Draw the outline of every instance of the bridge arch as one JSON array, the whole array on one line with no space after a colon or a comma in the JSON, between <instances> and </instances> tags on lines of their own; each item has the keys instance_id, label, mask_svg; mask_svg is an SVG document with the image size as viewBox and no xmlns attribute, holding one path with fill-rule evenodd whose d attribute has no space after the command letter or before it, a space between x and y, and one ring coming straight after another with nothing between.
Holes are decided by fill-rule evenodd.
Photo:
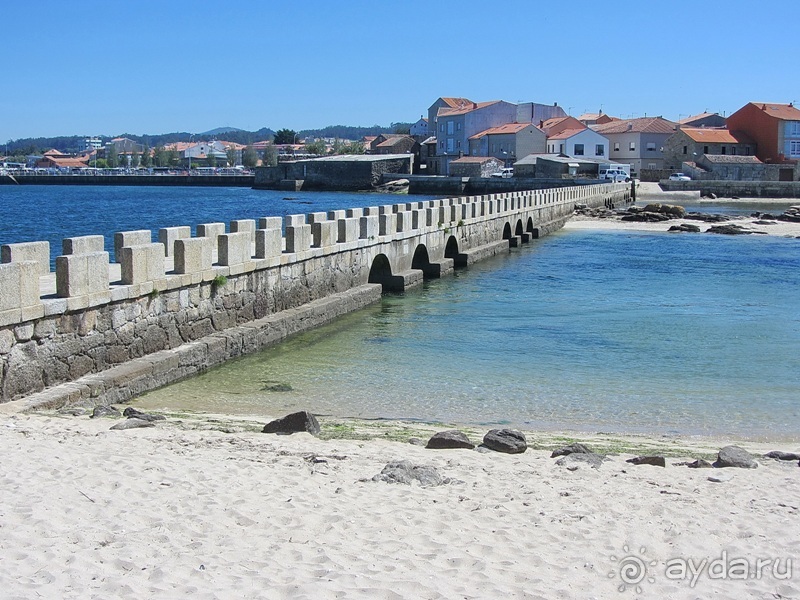
<instances>
[{"instance_id":1,"label":"bridge arch","mask_svg":"<svg viewBox=\"0 0 800 600\"><path fill-rule=\"evenodd\" d=\"M413 255L411 268L423 271L425 278L432 276L432 267L427 247L423 244L418 244Z\"/></svg>"},{"instance_id":2,"label":"bridge arch","mask_svg":"<svg viewBox=\"0 0 800 600\"><path fill-rule=\"evenodd\" d=\"M459 254L459 247L457 239L451 235L447 241L444 254L445 258L449 258L456 259Z\"/></svg>"},{"instance_id":3,"label":"bridge arch","mask_svg":"<svg viewBox=\"0 0 800 600\"><path fill-rule=\"evenodd\" d=\"M512 233L511 226L509 222L506 222L503 231L502 239L509 239L512 237Z\"/></svg>"},{"instance_id":4,"label":"bridge arch","mask_svg":"<svg viewBox=\"0 0 800 600\"><path fill-rule=\"evenodd\" d=\"M526 232L530 232L529 233L534 231L534 226L532 217L529 217L527 221Z\"/></svg>"},{"instance_id":5,"label":"bridge arch","mask_svg":"<svg viewBox=\"0 0 800 600\"><path fill-rule=\"evenodd\" d=\"M387 256L381 253L374 258L370 269L368 283L377 283L382 285L384 291L392 290L394 277L392 271L391 264Z\"/></svg>"},{"instance_id":6,"label":"bridge arch","mask_svg":"<svg viewBox=\"0 0 800 600\"><path fill-rule=\"evenodd\" d=\"M522 236L524 232L522 220L518 218L515 228L515 235L520 236Z\"/></svg>"}]
</instances>

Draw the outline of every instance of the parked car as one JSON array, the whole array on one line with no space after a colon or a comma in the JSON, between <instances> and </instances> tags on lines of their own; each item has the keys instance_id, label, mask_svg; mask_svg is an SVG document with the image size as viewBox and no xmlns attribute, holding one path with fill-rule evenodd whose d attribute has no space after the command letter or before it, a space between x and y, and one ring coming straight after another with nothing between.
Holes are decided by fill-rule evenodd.
<instances>
[{"instance_id":1,"label":"parked car","mask_svg":"<svg viewBox=\"0 0 800 600\"><path fill-rule=\"evenodd\" d=\"M499 171L491 174L491 177L504 178L512 178L514 174L513 168L503 168Z\"/></svg>"},{"instance_id":2,"label":"parked car","mask_svg":"<svg viewBox=\"0 0 800 600\"><path fill-rule=\"evenodd\" d=\"M674 173L670 175L668 179L671 181L691 181L691 177L688 176L683 173Z\"/></svg>"},{"instance_id":3,"label":"parked car","mask_svg":"<svg viewBox=\"0 0 800 600\"><path fill-rule=\"evenodd\" d=\"M607 170L601 170L599 173L598 178L602 180L609 180L615 182L630 182L631 178L625 171L616 169L609 169Z\"/></svg>"}]
</instances>

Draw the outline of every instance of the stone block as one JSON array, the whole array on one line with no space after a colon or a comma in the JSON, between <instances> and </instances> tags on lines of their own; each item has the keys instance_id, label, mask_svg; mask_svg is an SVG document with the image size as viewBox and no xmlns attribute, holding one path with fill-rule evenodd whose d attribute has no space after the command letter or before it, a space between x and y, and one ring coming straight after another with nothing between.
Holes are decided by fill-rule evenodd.
<instances>
[{"instance_id":1,"label":"stone block","mask_svg":"<svg viewBox=\"0 0 800 600\"><path fill-rule=\"evenodd\" d=\"M109 291L109 254L103 251L94 253L63 255L56 258L56 292L58 297L65 298L72 298L85 295L105 293Z\"/></svg>"},{"instance_id":2,"label":"stone block","mask_svg":"<svg viewBox=\"0 0 800 600\"><path fill-rule=\"evenodd\" d=\"M218 239L218 261L220 265L227 266L241 264L251 260L251 234L248 230L220 235Z\"/></svg>"},{"instance_id":3,"label":"stone block","mask_svg":"<svg viewBox=\"0 0 800 600\"><path fill-rule=\"evenodd\" d=\"M136 285L154 281L165 277L165 258L163 247L159 242L122 247L120 251L121 273L121 281L127 285Z\"/></svg>"},{"instance_id":4,"label":"stone block","mask_svg":"<svg viewBox=\"0 0 800 600\"><path fill-rule=\"evenodd\" d=\"M84 254L96 252L101 252L105 250L105 240L103 235L88 235L62 239L62 252L64 255L79 254Z\"/></svg>"},{"instance_id":5,"label":"stone block","mask_svg":"<svg viewBox=\"0 0 800 600\"><path fill-rule=\"evenodd\" d=\"M290 215L286 215L284 219L286 228L291 227L299 227L307 224L306 219L306 215L302 214L294 214Z\"/></svg>"},{"instance_id":6,"label":"stone block","mask_svg":"<svg viewBox=\"0 0 800 600\"><path fill-rule=\"evenodd\" d=\"M216 223L199 224L197 227L197 237L211 238L211 245L212 249L217 247L218 237L226 232L225 224L220 222L214 222Z\"/></svg>"},{"instance_id":7,"label":"stone block","mask_svg":"<svg viewBox=\"0 0 800 600\"><path fill-rule=\"evenodd\" d=\"M369 207L365 207L361 210L363 210L363 215L361 216L377 216L382 213L380 213L380 207L376 206L373 206Z\"/></svg>"},{"instance_id":8,"label":"stone block","mask_svg":"<svg viewBox=\"0 0 800 600\"><path fill-rule=\"evenodd\" d=\"M0 311L17 311L22 308L40 305L39 272L40 266L38 261L15 261L7 263L0 263Z\"/></svg>"},{"instance_id":9,"label":"stone block","mask_svg":"<svg viewBox=\"0 0 800 600\"><path fill-rule=\"evenodd\" d=\"M174 269L176 273L181 274L195 273L204 271L211 268L213 261L213 243L210 237L197 237L195 238L183 238L175 240L174 247L175 252L174 263Z\"/></svg>"},{"instance_id":10,"label":"stone block","mask_svg":"<svg viewBox=\"0 0 800 600\"><path fill-rule=\"evenodd\" d=\"M424 212L418 209L414 209L410 211L411 213L411 229L416 230L421 228L425 226L424 220L425 218Z\"/></svg>"},{"instance_id":11,"label":"stone block","mask_svg":"<svg viewBox=\"0 0 800 600\"><path fill-rule=\"evenodd\" d=\"M328 216L327 212L313 212L308 215L308 223L312 225L315 223L323 222L328 220Z\"/></svg>"},{"instance_id":12,"label":"stone block","mask_svg":"<svg viewBox=\"0 0 800 600\"><path fill-rule=\"evenodd\" d=\"M370 215L368 216L362 216L359 220L359 239L371 239L380 234L379 217L378 215Z\"/></svg>"},{"instance_id":13,"label":"stone block","mask_svg":"<svg viewBox=\"0 0 800 600\"><path fill-rule=\"evenodd\" d=\"M0 263L6 263L32 261L37 263L38 267L38 271L40 275L47 275L50 271L50 246L48 241L36 241L1 245L0 250Z\"/></svg>"},{"instance_id":14,"label":"stone block","mask_svg":"<svg viewBox=\"0 0 800 600\"><path fill-rule=\"evenodd\" d=\"M345 218L359 218L365 215L364 208L350 208L345 211L346 213Z\"/></svg>"},{"instance_id":15,"label":"stone block","mask_svg":"<svg viewBox=\"0 0 800 600\"><path fill-rule=\"evenodd\" d=\"M338 221L340 219L347 218L346 210L332 210L327 213L328 220Z\"/></svg>"},{"instance_id":16,"label":"stone block","mask_svg":"<svg viewBox=\"0 0 800 600\"><path fill-rule=\"evenodd\" d=\"M313 247L320 248L328 247L336 244L338 235L338 223L334 221L329 221L319 221L312 223Z\"/></svg>"},{"instance_id":17,"label":"stone block","mask_svg":"<svg viewBox=\"0 0 800 600\"><path fill-rule=\"evenodd\" d=\"M283 224L283 219L280 217L263 217L258 220L258 229L264 229L271 230L275 229L282 230Z\"/></svg>"},{"instance_id":18,"label":"stone block","mask_svg":"<svg viewBox=\"0 0 800 600\"><path fill-rule=\"evenodd\" d=\"M429 227L437 225L438 221L437 222L438 209L426 208L424 211L425 226Z\"/></svg>"},{"instance_id":19,"label":"stone block","mask_svg":"<svg viewBox=\"0 0 800 600\"><path fill-rule=\"evenodd\" d=\"M378 213L379 215L390 214L394 214L394 210L395 206L393 205L383 205L378 207Z\"/></svg>"},{"instance_id":20,"label":"stone block","mask_svg":"<svg viewBox=\"0 0 800 600\"><path fill-rule=\"evenodd\" d=\"M232 220L230 223L230 233L241 233L246 232L250 234L250 239L251 245L255 240L256 221L253 219L244 219L240 220Z\"/></svg>"},{"instance_id":21,"label":"stone block","mask_svg":"<svg viewBox=\"0 0 800 600\"><path fill-rule=\"evenodd\" d=\"M338 234L337 241L340 243L344 243L356 241L359 236L359 218L351 217L353 218L342 218L338 219Z\"/></svg>"},{"instance_id":22,"label":"stone block","mask_svg":"<svg viewBox=\"0 0 800 600\"><path fill-rule=\"evenodd\" d=\"M280 228L274 229L260 229L256 230L256 258L269 258L279 256L282 252L282 238Z\"/></svg>"},{"instance_id":23,"label":"stone block","mask_svg":"<svg viewBox=\"0 0 800 600\"><path fill-rule=\"evenodd\" d=\"M188 226L176 226L174 227L161 228L158 232L158 239L165 249L165 254L167 257L174 256L174 251L175 241L179 239L190 238L191 236L191 228Z\"/></svg>"},{"instance_id":24,"label":"stone block","mask_svg":"<svg viewBox=\"0 0 800 600\"><path fill-rule=\"evenodd\" d=\"M126 246L133 246L144 245L152 243L152 235L150 230L136 230L134 231L118 232L114 234L114 248L115 262L121 263L121 249Z\"/></svg>"},{"instance_id":25,"label":"stone block","mask_svg":"<svg viewBox=\"0 0 800 600\"><path fill-rule=\"evenodd\" d=\"M379 229L379 235L383 236L388 235L394 235L397 231L397 215L390 213L380 214Z\"/></svg>"},{"instance_id":26,"label":"stone block","mask_svg":"<svg viewBox=\"0 0 800 600\"><path fill-rule=\"evenodd\" d=\"M396 213L397 232L406 232L412 230L412 216L410 211L402 210Z\"/></svg>"},{"instance_id":27,"label":"stone block","mask_svg":"<svg viewBox=\"0 0 800 600\"><path fill-rule=\"evenodd\" d=\"M291 226L287 225L286 230L286 252L291 253L304 252L309 250L312 238L311 231L311 225L305 225Z\"/></svg>"}]
</instances>

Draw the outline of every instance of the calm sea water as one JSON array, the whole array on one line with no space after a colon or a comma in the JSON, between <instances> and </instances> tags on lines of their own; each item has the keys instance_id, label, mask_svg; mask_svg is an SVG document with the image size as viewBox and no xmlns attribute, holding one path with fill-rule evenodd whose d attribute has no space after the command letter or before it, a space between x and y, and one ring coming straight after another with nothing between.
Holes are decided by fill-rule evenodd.
<instances>
[{"instance_id":1,"label":"calm sea water","mask_svg":"<svg viewBox=\"0 0 800 600\"><path fill-rule=\"evenodd\" d=\"M390 418L488 425L505 424L530 428L688 435L703 434L755 439L800 439L800 240L761 236L678 235L654 233L563 231L405 294L385 296L381 302L270 349L231 362L202 375L145 395L135 403L144 408L273 415L301 408L341 417ZM370 196L297 194L297 201L250 190L222 190L125 188L114 191L117 206L141 206L143 195L153 194L155 215L129 210L122 225L105 206L109 188L38 188L41 196L67 194L83 198L81 213L107 214L109 231L242 218L394 202ZM747 206L700 206L704 212L746 213L756 209L779 213L783 208ZM0 226L0 242L17 231L8 218ZM46 212L47 200L27 191L27 201ZM93 228L68 234L98 233L98 216ZM6 189L0 188L0 199L7 200Z\"/></svg>"}]
</instances>

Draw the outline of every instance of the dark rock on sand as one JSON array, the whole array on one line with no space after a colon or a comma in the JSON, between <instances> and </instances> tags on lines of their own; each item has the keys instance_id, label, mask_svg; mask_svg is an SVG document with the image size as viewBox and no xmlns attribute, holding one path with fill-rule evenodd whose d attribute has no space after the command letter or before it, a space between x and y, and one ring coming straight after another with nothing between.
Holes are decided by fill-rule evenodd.
<instances>
[{"instance_id":1,"label":"dark rock on sand","mask_svg":"<svg viewBox=\"0 0 800 600\"><path fill-rule=\"evenodd\" d=\"M581 443L572 443L567 446L563 447L552 452L551 457L552 458L569 455L574 453L587 454L592 454L592 451L585 445Z\"/></svg>"},{"instance_id":2,"label":"dark rock on sand","mask_svg":"<svg viewBox=\"0 0 800 600\"><path fill-rule=\"evenodd\" d=\"M701 231L699 226L691 224L683 223L685 224L671 226L668 231L698 233Z\"/></svg>"},{"instance_id":3,"label":"dark rock on sand","mask_svg":"<svg viewBox=\"0 0 800 600\"><path fill-rule=\"evenodd\" d=\"M800 454L788 452L778 451L771 451L764 455L766 458L770 458L782 461L792 461L796 460L800 461Z\"/></svg>"},{"instance_id":4,"label":"dark rock on sand","mask_svg":"<svg viewBox=\"0 0 800 600\"><path fill-rule=\"evenodd\" d=\"M636 465L651 465L655 466L666 467L666 462L664 456L639 456L626 460L626 462Z\"/></svg>"},{"instance_id":5,"label":"dark rock on sand","mask_svg":"<svg viewBox=\"0 0 800 600\"><path fill-rule=\"evenodd\" d=\"M124 430L136 428L153 427L156 425L153 422L141 419L135 417L131 417L126 420L116 424L109 429L114 430Z\"/></svg>"},{"instance_id":6,"label":"dark rock on sand","mask_svg":"<svg viewBox=\"0 0 800 600\"><path fill-rule=\"evenodd\" d=\"M141 412L136 409L132 407L128 407L122 412L123 416L130 418L137 418L141 420L148 421L154 421L167 420L163 415L158 415Z\"/></svg>"},{"instance_id":7,"label":"dark rock on sand","mask_svg":"<svg viewBox=\"0 0 800 600\"><path fill-rule=\"evenodd\" d=\"M110 418L119 418L122 416L119 410L112 406L108 405L97 405L94 409L90 417L91 418L109 417Z\"/></svg>"},{"instance_id":8,"label":"dark rock on sand","mask_svg":"<svg viewBox=\"0 0 800 600\"><path fill-rule=\"evenodd\" d=\"M745 229L741 226L734 224L729 224L725 225L713 226L706 230L706 233L711 233L729 235L741 235L754 233L753 231Z\"/></svg>"},{"instance_id":9,"label":"dark rock on sand","mask_svg":"<svg viewBox=\"0 0 800 600\"><path fill-rule=\"evenodd\" d=\"M407 441L412 445L421 446L425 446L426 442L422 439L417 437L412 437Z\"/></svg>"},{"instance_id":10,"label":"dark rock on sand","mask_svg":"<svg viewBox=\"0 0 800 600\"><path fill-rule=\"evenodd\" d=\"M307 411L301 411L284 416L270 422L264 426L262 433L290 434L297 432L307 432L313 435L318 435L320 432L320 427L318 422L314 415Z\"/></svg>"},{"instance_id":11,"label":"dark rock on sand","mask_svg":"<svg viewBox=\"0 0 800 600\"><path fill-rule=\"evenodd\" d=\"M704 459L698 459L694 461L687 464L688 468L711 468L714 466L710 462Z\"/></svg>"},{"instance_id":12,"label":"dark rock on sand","mask_svg":"<svg viewBox=\"0 0 800 600\"><path fill-rule=\"evenodd\" d=\"M512 454L521 453L527 451L527 442L524 434L520 431L509 429L492 429L483 437L483 445L494 451Z\"/></svg>"},{"instance_id":13,"label":"dark rock on sand","mask_svg":"<svg viewBox=\"0 0 800 600\"><path fill-rule=\"evenodd\" d=\"M450 430L446 431L438 432L431 437L427 443L426 448L433 449L473 449L475 446L464 433L458 430Z\"/></svg>"},{"instance_id":14,"label":"dark rock on sand","mask_svg":"<svg viewBox=\"0 0 800 600\"><path fill-rule=\"evenodd\" d=\"M414 481L418 481L421 486L438 486L449 482L449 479L442 477L434 467L421 465L415 465L409 461L397 461L388 463L383 469L380 474L373 476L372 481L378 482L382 481L388 483L398 483L410 485Z\"/></svg>"},{"instance_id":15,"label":"dark rock on sand","mask_svg":"<svg viewBox=\"0 0 800 600\"><path fill-rule=\"evenodd\" d=\"M740 447L731 445L723 448L719 451L717 461L712 465L717 468L732 467L739 468L757 468L758 464L747 451Z\"/></svg>"}]
</instances>

